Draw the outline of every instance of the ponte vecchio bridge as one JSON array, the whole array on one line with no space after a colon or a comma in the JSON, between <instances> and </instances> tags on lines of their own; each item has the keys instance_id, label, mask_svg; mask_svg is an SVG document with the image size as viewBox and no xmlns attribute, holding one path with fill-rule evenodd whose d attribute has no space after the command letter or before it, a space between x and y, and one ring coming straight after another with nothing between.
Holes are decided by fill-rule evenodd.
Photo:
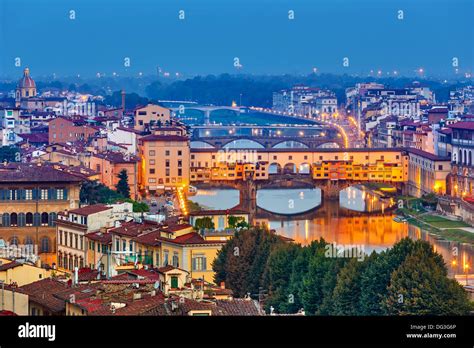
<instances>
[{"instance_id":1,"label":"ponte vecchio bridge","mask_svg":"<svg viewBox=\"0 0 474 348\"><path fill-rule=\"evenodd\" d=\"M358 183L377 182L389 183L402 189L408 178L408 154L402 149L301 149L278 149L274 148L242 149L209 149L191 149L190 165L191 171L191 183L205 182L210 183L225 183L239 187L245 191L245 182L250 180L255 182L255 189L272 186L277 187L289 187L305 184L320 188L326 198L337 197L340 190ZM253 194L249 193L247 199L253 199Z\"/></svg>"}]
</instances>

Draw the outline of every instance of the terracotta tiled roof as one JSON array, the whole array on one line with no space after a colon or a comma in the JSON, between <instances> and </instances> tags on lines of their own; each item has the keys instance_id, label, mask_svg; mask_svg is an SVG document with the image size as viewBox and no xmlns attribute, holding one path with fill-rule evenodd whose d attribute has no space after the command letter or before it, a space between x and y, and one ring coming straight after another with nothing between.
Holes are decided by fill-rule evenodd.
<instances>
[{"instance_id":1,"label":"terracotta tiled roof","mask_svg":"<svg viewBox=\"0 0 474 348\"><path fill-rule=\"evenodd\" d=\"M457 129L474 130L474 121L461 121L447 126L450 128Z\"/></svg>"},{"instance_id":2,"label":"terracotta tiled roof","mask_svg":"<svg viewBox=\"0 0 474 348\"><path fill-rule=\"evenodd\" d=\"M104 159L112 163L135 163L139 161L139 158L136 156L127 156L122 153L118 152L108 151L106 152L105 152L94 154L94 157Z\"/></svg>"},{"instance_id":3,"label":"terracotta tiled roof","mask_svg":"<svg viewBox=\"0 0 474 348\"><path fill-rule=\"evenodd\" d=\"M449 157L441 157L431 153L421 150L414 148L407 148L407 152L426 158L433 161L449 161L452 159Z\"/></svg>"},{"instance_id":4,"label":"terracotta tiled roof","mask_svg":"<svg viewBox=\"0 0 474 348\"><path fill-rule=\"evenodd\" d=\"M121 235L135 237L145 232L150 232L155 230L159 228L158 224L153 222L145 221L145 223L137 223L132 221L124 223L119 227L113 228L109 230L109 232Z\"/></svg>"},{"instance_id":5,"label":"terracotta tiled roof","mask_svg":"<svg viewBox=\"0 0 474 348\"><path fill-rule=\"evenodd\" d=\"M2 164L0 166L0 182L64 182L66 183L79 182L84 181L77 176L55 169L49 165L22 164L18 163L11 163L6 165Z\"/></svg>"},{"instance_id":6,"label":"terracotta tiled roof","mask_svg":"<svg viewBox=\"0 0 474 348\"><path fill-rule=\"evenodd\" d=\"M16 261L14 261L0 265L0 272L15 268L23 265L23 264Z\"/></svg>"},{"instance_id":7,"label":"terracotta tiled roof","mask_svg":"<svg viewBox=\"0 0 474 348\"><path fill-rule=\"evenodd\" d=\"M106 233L99 231L95 231L97 232L92 232L85 235L89 240L91 240L104 244L110 244L112 240L112 236L111 234L107 232Z\"/></svg>"},{"instance_id":8,"label":"terracotta tiled roof","mask_svg":"<svg viewBox=\"0 0 474 348\"><path fill-rule=\"evenodd\" d=\"M86 216L100 212L108 210L112 210L112 208L102 204L94 204L96 205L91 205L71 210L68 212L71 213Z\"/></svg>"},{"instance_id":9,"label":"terracotta tiled roof","mask_svg":"<svg viewBox=\"0 0 474 348\"><path fill-rule=\"evenodd\" d=\"M45 307L52 312L61 312L65 310L65 301L54 296L54 294L65 289L67 285L63 282L51 278L47 278L23 286L17 289L22 292L28 294L30 301L33 301Z\"/></svg>"}]
</instances>

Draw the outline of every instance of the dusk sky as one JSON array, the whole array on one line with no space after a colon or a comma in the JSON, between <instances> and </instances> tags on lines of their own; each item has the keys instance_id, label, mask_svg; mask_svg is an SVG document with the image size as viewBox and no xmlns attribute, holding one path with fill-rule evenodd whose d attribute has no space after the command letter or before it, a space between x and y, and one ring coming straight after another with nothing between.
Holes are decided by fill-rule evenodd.
<instances>
[{"instance_id":1,"label":"dusk sky","mask_svg":"<svg viewBox=\"0 0 474 348\"><path fill-rule=\"evenodd\" d=\"M460 72L472 72L474 65L474 0L141 0L0 0L0 76L17 77L27 65L35 76L56 74L60 76L80 74L93 77L97 72L109 74L113 72L123 75L155 74L159 65L165 71L189 75L240 71L244 73L257 74L310 73L315 66L321 72L358 74L380 69L384 72L397 70L401 74L411 74L422 66L428 75L445 75L453 73L452 58L458 58ZM236 56L244 67L238 71L234 66ZM15 67L15 57L21 58L22 67ZM349 67L343 68L343 57L349 58ZM130 58L131 67L124 67L125 57ZM184 10L185 20L178 19L180 9ZM75 11L75 20L69 19L69 10ZM290 9L294 11L294 20L288 18ZM402 20L398 19L398 10L404 11Z\"/></svg>"}]
</instances>

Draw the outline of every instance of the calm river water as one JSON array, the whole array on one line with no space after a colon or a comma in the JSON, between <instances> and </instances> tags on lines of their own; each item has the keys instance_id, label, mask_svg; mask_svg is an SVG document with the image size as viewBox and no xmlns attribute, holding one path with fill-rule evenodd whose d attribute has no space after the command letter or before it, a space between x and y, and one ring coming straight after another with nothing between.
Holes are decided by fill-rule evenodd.
<instances>
[{"instance_id":1,"label":"calm river water","mask_svg":"<svg viewBox=\"0 0 474 348\"><path fill-rule=\"evenodd\" d=\"M395 214L390 208L390 202L381 202L379 198L374 196L360 187L351 187L340 192L339 200L322 200L320 189L277 189L259 190L257 196L257 205L259 209L256 222L260 224L265 224L280 234L293 239L298 243L305 245L321 237L331 243L358 245L363 246L366 253L370 253L374 250L378 252L390 247L399 240L407 236L413 239L421 239L429 241L444 258L451 276L455 276L462 284L466 283L462 265L467 263L472 271L474 256L474 247L467 244L447 241L407 223L399 223L394 221ZM191 200L200 204L207 209L229 209L239 204L239 191L231 189L219 189L203 190L199 189L197 195L190 197ZM457 250L457 256L454 256L453 250ZM474 283L471 278L470 284Z\"/></svg>"}]
</instances>

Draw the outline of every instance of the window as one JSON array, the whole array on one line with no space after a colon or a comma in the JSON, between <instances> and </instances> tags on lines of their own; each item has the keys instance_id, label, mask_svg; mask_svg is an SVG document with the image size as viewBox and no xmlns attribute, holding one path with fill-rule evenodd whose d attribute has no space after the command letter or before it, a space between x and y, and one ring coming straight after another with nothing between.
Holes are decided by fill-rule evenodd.
<instances>
[{"instance_id":1,"label":"window","mask_svg":"<svg viewBox=\"0 0 474 348\"><path fill-rule=\"evenodd\" d=\"M149 150L149 156L155 156L155 150Z\"/></svg>"},{"instance_id":2,"label":"window","mask_svg":"<svg viewBox=\"0 0 474 348\"><path fill-rule=\"evenodd\" d=\"M178 176L182 176L182 169L180 168L178 168Z\"/></svg>"},{"instance_id":3,"label":"window","mask_svg":"<svg viewBox=\"0 0 474 348\"><path fill-rule=\"evenodd\" d=\"M178 167L182 167L182 160L178 160ZM209 167L207 165L207 161L206 163L206 167Z\"/></svg>"},{"instance_id":4,"label":"window","mask_svg":"<svg viewBox=\"0 0 474 348\"><path fill-rule=\"evenodd\" d=\"M195 255L197 256L193 257L192 263L192 267L193 271L205 271L207 268L206 261L206 257L203 255Z\"/></svg>"},{"instance_id":5,"label":"window","mask_svg":"<svg viewBox=\"0 0 474 348\"><path fill-rule=\"evenodd\" d=\"M163 254L163 266L167 266L169 262L169 251L167 250L165 250Z\"/></svg>"},{"instance_id":6,"label":"window","mask_svg":"<svg viewBox=\"0 0 474 348\"><path fill-rule=\"evenodd\" d=\"M165 174L166 176L170 176L170 168L166 168L166 173Z\"/></svg>"},{"instance_id":7,"label":"window","mask_svg":"<svg viewBox=\"0 0 474 348\"><path fill-rule=\"evenodd\" d=\"M170 162L167 158L165 166L168 167L170 167Z\"/></svg>"},{"instance_id":8,"label":"window","mask_svg":"<svg viewBox=\"0 0 474 348\"><path fill-rule=\"evenodd\" d=\"M174 252L173 255L172 261L172 265L175 267L179 267L179 257L177 252Z\"/></svg>"},{"instance_id":9,"label":"window","mask_svg":"<svg viewBox=\"0 0 474 348\"><path fill-rule=\"evenodd\" d=\"M45 253L50 252L50 242L48 237L43 237L41 240L41 252Z\"/></svg>"},{"instance_id":10,"label":"window","mask_svg":"<svg viewBox=\"0 0 474 348\"><path fill-rule=\"evenodd\" d=\"M32 189L29 189L25 190L25 199L28 200L32 200L33 196L33 191Z\"/></svg>"},{"instance_id":11,"label":"window","mask_svg":"<svg viewBox=\"0 0 474 348\"><path fill-rule=\"evenodd\" d=\"M48 198L48 190L46 189L41 189L41 200L47 200Z\"/></svg>"},{"instance_id":12,"label":"window","mask_svg":"<svg viewBox=\"0 0 474 348\"><path fill-rule=\"evenodd\" d=\"M438 170L443 170L443 165L438 165Z\"/></svg>"},{"instance_id":13,"label":"window","mask_svg":"<svg viewBox=\"0 0 474 348\"><path fill-rule=\"evenodd\" d=\"M122 242L123 251L126 251L126 242L124 239Z\"/></svg>"},{"instance_id":14,"label":"window","mask_svg":"<svg viewBox=\"0 0 474 348\"><path fill-rule=\"evenodd\" d=\"M178 156L182 156L182 151L180 150L178 150Z\"/></svg>"},{"instance_id":15,"label":"window","mask_svg":"<svg viewBox=\"0 0 474 348\"><path fill-rule=\"evenodd\" d=\"M153 159L149 161L150 166L151 165L155 165L155 160Z\"/></svg>"},{"instance_id":16,"label":"window","mask_svg":"<svg viewBox=\"0 0 474 348\"><path fill-rule=\"evenodd\" d=\"M59 200L65 199L64 198L64 189L57 189L56 192L56 199Z\"/></svg>"},{"instance_id":17,"label":"window","mask_svg":"<svg viewBox=\"0 0 474 348\"><path fill-rule=\"evenodd\" d=\"M169 156L170 155L170 151L168 150L165 151L165 156Z\"/></svg>"},{"instance_id":18,"label":"window","mask_svg":"<svg viewBox=\"0 0 474 348\"><path fill-rule=\"evenodd\" d=\"M129 250L132 251L133 251L133 241L130 241L129 244Z\"/></svg>"},{"instance_id":19,"label":"window","mask_svg":"<svg viewBox=\"0 0 474 348\"><path fill-rule=\"evenodd\" d=\"M151 174L155 174L155 169L154 168L150 168L149 173Z\"/></svg>"}]
</instances>

